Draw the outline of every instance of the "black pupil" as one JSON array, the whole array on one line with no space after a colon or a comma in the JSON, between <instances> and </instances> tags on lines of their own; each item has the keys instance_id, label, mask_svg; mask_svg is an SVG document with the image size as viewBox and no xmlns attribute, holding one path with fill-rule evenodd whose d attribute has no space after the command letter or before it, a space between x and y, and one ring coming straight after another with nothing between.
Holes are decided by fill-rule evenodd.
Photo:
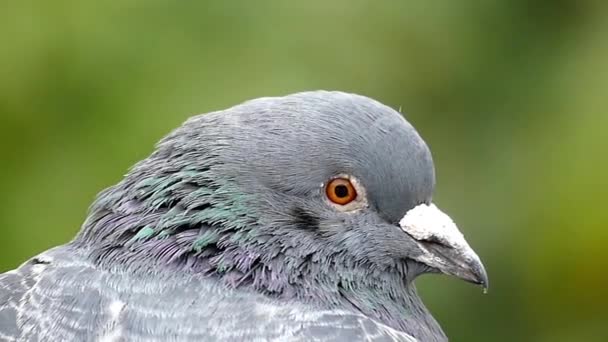
<instances>
[{"instance_id":1,"label":"black pupil","mask_svg":"<svg viewBox=\"0 0 608 342\"><path fill-rule=\"evenodd\" d=\"M334 191L336 196L340 198L343 198L348 196L349 192L348 188L344 185L337 185Z\"/></svg>"}]
</instances>

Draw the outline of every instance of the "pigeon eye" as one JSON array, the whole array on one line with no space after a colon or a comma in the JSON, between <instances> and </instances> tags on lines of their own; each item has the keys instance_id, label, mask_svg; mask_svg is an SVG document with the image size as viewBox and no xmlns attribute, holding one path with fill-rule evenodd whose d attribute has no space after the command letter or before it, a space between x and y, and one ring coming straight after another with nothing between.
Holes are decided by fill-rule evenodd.
<instances>
[{"instance_id":1,"label":"pigeon eye","mask_svg":"<svg viewBox=\"0 0 608 342\"><path fill-rule=\"evenodd\" d=\"M326 187L326 194L329 200L334 203L341 205L345 205L353 201L357 198L357 192L355 188L349 179L345 178L335 178L328 183Z\"/></svg>"}]
</instances>

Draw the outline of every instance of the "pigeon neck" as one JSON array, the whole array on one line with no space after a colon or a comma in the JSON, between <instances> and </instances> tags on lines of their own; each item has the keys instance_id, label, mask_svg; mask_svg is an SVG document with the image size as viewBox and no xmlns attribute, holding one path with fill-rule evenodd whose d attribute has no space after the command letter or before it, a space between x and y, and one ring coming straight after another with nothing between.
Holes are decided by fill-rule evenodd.
<instances>
[{"instance_id":1,"label":"pigeon neck","mask_svg":"<svg viewBox=\"0 0 608 342\"><path fill-rule=\"evenodd\" d=\"M447 338L439 325L422 302L418 294L414 285L412 284L403 288L390 288L380 289L374 286L365 286L343 293L342 296L363 314L398 330L403 331L414 337L419 341L442 342L447 341Z\"/></svg>"},{"instance_id":2,"label":"pigeon neck","mask_svg":"<svg viewBox=\"0 0 608 342\"><path fill-rule=\"evenodd\" d=\"M421 341L429 341L433 342L448 341L439 325L422 302L412 281L405 274L416 274L418 265L413 262L410 266L404 263L403 268L397 268L380 272L368 272L374 266L366 265L347 269L339 266L328 269L328 273L303 275L302 278L317 280L314 284L307 283L294 286L295 288L285 292L284 296L316 306L321 306L331 309L335 308L356 311L398 330L405 332ZM340 260L333 260L334 265L340 265ZM406 272L409 267L411 272Z\"/></svg>"},{"instance_id":3,"label":"pigeon neck","mask_svg":"<svg viewBox=\"0 0 608 342\"><path fill-rule=\"evenodd\" d=\"M156 176L138 174L137 169L120 183L102 193L94 204L82 230L72 243L87 253L92 260L102 267L115 268L137 272L178 272L198 274L220 281L231 287L249 289L274 297L306 303L313 306L344 309L360 312L398 330L402 330L422 341L445 341L440 328L424 306L406 275L417 273L406 265L396 266L392 269L378 270L368 265L355 265L348 258L305 251L299 246L292 248L296 253L288 254L285 244L278 235L255 233L261 231L257 217L253 217L246 203L252 200L226 184L219 183L219 178L208 170L184 170ZM301 243L292 239L291 244Z\"/></svg>"}]
</instances>

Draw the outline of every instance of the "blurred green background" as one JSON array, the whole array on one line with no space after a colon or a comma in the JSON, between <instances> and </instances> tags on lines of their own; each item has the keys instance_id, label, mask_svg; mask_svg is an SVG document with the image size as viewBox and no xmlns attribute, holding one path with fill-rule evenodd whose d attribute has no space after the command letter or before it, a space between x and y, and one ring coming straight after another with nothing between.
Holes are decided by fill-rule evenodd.
<instances>
[{"instance_id":1,"label":"blurred green background","mask_svg":"<svg viewBox=\"0 0 608 342\"><path fill-rule=\"evenodd\" d=\"M335 89L365 94L403 111L432 147L438 172L437 203L453 217L486 264L491 280L490 294L483 296L480 289L449 277L426 276L417 281L424 299L453 341L608 341L608 183L605 176L608 169L608 5L599 0L526 1L522 0L350 1L133 1L56 1L3 1L0 10L0 271L9 270L42 250L69 240L77 231L96 192L119 181L129 167L150 153L156 141L191 115L227 107L251 98L314 89Z\"/></svg>"}]
</instances>

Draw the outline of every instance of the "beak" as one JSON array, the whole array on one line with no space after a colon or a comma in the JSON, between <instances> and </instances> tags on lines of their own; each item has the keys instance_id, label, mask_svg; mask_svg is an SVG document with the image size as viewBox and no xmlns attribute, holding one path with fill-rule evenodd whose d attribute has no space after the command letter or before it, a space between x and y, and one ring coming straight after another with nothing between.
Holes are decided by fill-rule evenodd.
<instances>
[{"instance_id":1,"label":"beak","mask_svg":"<svg viewBox=\"0 0 608 342\"><path fill-rule=\"evenodd\" d=\"M422 253L413 259L446 274L483 286L485 292L488 287L488 277L482 262L466 241L464 237L450 217L437 208L434 204L422 204L407 212L400 222L400 228L417 242Z\"/></svg>"}]
</instances>

